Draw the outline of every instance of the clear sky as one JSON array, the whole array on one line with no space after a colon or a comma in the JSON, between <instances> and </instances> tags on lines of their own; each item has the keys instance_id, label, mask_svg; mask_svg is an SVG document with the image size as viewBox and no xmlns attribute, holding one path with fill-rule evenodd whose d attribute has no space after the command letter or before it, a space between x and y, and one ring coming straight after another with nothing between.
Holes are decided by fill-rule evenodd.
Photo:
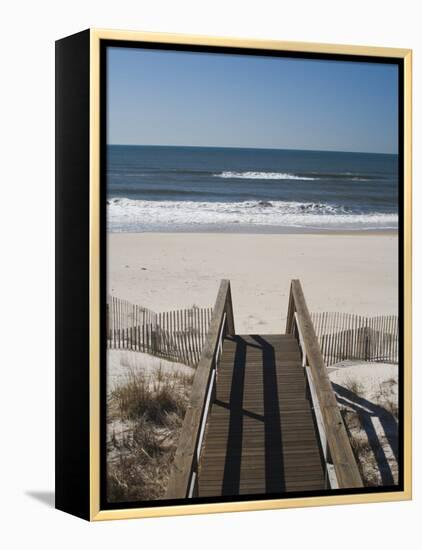
<instances>
[{"instance_id":1,"label":"clear sky","mask_svg":"<svg viewBox=\"0 0 422 550\"><path fill-rule=\"evenodd\" d=\"M398 146L398 66L380 64L197 53L124 48L108 48L108 144L170 145L271 148L396 153Z\"/></svg>"}]
</instances>

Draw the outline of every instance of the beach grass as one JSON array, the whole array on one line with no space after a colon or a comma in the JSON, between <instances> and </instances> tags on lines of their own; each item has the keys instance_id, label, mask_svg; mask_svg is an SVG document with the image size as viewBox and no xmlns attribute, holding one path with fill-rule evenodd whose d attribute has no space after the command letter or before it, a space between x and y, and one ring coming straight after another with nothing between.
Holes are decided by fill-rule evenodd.
<instances>
[{"instance_id":1,"label":"beach grass","mask_svg":"<svg viewBox=\"0 0 422 550\"><path fill-rule=\"evenodd\" d=\"M177 371L169 374L160 367L155 372L147 374L143 372L129 371L124 381L110 392L108 408L107 475L108 502L124 502L159 499L164 495L185 412L188 404L193 375Z\"/></svg>"},{"instance_id":2,"label":"beach grass","mask_svg":"<svg viewBox=\"0 0 422 550\"><path fill-rule=\"evenodd\" d=\"M357 363L351 366L338 369L330 374L339 401L339 405L361 475L364 485L368 487L375 487L398 484L398 452L398 379L397 366L389 364Z\"/></svg>"}]
</instances>

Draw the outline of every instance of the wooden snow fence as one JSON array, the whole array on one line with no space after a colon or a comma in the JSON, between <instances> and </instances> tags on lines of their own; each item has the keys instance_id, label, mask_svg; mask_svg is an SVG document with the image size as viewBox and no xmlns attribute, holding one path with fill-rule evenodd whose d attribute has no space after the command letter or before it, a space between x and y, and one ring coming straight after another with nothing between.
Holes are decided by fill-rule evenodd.
<instances>
[{"instance_id":1,"label":"wooden snow fence","mask_svg":"<svg viewBox=\"0 0 422 550\"><path fill-rule=\"evenodd\" d=\"M366 317L348 313L330 312L320 312L311 314L312 319L326 365L332 365L343 360L359 360L373 362L397 363L399 354L398 341L398 319L397 315L370 317Z\"/></svg>"},{"instance_id":2,"label":"wooden snow fence","mask_svg":"<svg viewBox=\"0 0 422 550\"><path fill-rule=\"evenodd\" d=\"M205 308L193 307L189 309L174 310L158 313L115 297L110 296L107 301L106 322L107 345L108 349L124 349L143 352L196 367L199 360L209 327L212 311L212 307Z\"/></svg>"}]
</instances>

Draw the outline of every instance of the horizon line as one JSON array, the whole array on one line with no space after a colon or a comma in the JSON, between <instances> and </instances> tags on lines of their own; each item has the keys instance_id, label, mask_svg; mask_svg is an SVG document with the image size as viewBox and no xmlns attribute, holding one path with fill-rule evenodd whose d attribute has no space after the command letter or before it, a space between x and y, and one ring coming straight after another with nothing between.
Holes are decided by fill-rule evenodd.
<instances>
[{"instance_id":1,"label":"horizon line","mask_svg":"<svg viewBox=\"0 0 422 550\"><path fill-rule=\"evenodd\" d=\"M246 147L238 146L228 146L206 145L185 145L163 144L135 144L113 143L107 143L107 146L141 147L170 147L193 148L227 149L243 149L260 150L283 151L296 151L319 152L342 153L362 154L383 155L393 155L398 156L399 152L381 152L359 151L334 150L330 149L316 149L286 148L264 147L254 147L250 146Z\"/></svg>"}]
</instances>

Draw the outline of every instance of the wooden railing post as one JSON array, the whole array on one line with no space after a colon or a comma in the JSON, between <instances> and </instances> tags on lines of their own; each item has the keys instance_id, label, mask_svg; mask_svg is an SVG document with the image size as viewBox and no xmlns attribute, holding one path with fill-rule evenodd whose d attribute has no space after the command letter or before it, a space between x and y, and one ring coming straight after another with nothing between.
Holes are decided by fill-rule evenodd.
<instances>
[{"instance_id":1,"label":"wooden railing post","mask_svg":"<svg viewBox=\"0 0 422 550\"><path fill-rule=\"evenodd\" d=\"M230 281L227 279L227 290L225 310L226 314L226 332L228 335L235 336L235 328L233 310Z\"/></svg>"},{"instance_id":2,"label":"wooden railing post","mask_svg":"<svg viewBox=\"0 0 422 550\"><path fill-rule=\"evenodd\" d=\"M216 355L218 350L224 319L229 331L234 331L234 326L230 292L230 282L222 279L212 315L208 333L194 377L189 404L184 419L174 460L171 469L165 499L172 499L189 498L191 490L195 489L192 485L193 477L195 485L197 484L197 468L200 456L202 441L208 414L213 397L216 369Z\"/></svg>"},{"instance_id":3,"label":"wooden railing post","mask_svg":"<svg viewBox=\"0 0 422 550\"><path fill-rule=\"evenodd\" d=\"M295 318L294 313L297 312L297 321L300 327L300 332L306 356L305 362L311 369L316 394L324 425L324 429L329 451L334 466L339 488L354 488L363 486L359 471L343 421L341 414L321 352L314 328L299 280L292 280L290 299L292 303L288 317L292 319L287 327L292 334Z\"/></svg>"},{"instance_id":4,"label":"wooden railing post","mask_svg":"<svg viewBox=\"0 0 422 550\"><path fill-rule=\"evenodd\" d=\"M286 324L286 328L285 330L286 334L292 334L293 332L293 322L295 310L294 303L292 288L293 282L292 280L289 296L289 300L287 313Z\"/></svg>"}]
</instances>

